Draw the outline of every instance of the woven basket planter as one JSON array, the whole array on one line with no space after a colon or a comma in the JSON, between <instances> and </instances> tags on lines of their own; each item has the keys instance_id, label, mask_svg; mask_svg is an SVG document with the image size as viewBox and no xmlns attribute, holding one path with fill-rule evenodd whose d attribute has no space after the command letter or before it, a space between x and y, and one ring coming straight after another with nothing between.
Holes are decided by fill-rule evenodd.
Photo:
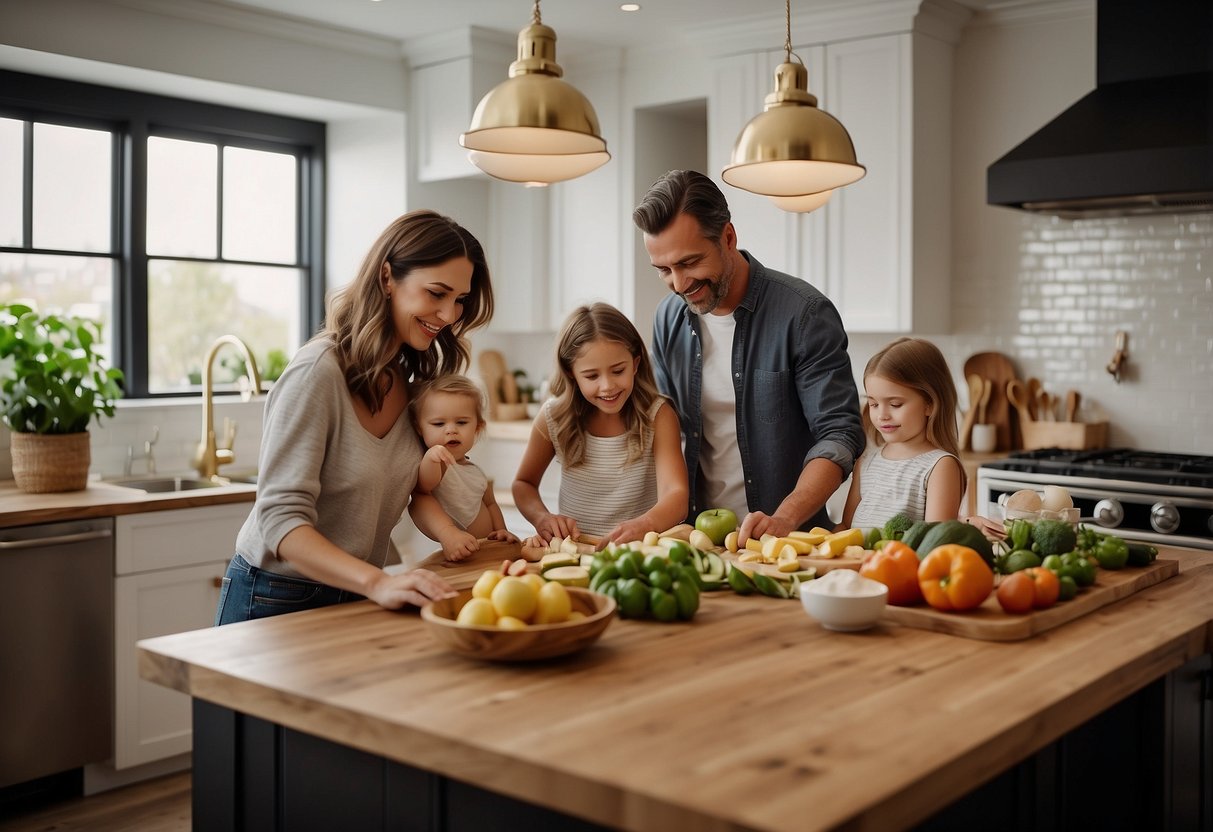
<instances>
[{"instance_id":1,"label":"woven basket planter","mask_svg":"<svg viewBox=\"0 0 1213 832\"><path fill-rule=\"evenodd\" d=\"M13 474L17 487L28 493L64 492L82 490L87 487L88 472L91 459L89 433L85 431L71 434L39 434L15 432L11 434L11 450Z\"/></svg>"}]
</instances>

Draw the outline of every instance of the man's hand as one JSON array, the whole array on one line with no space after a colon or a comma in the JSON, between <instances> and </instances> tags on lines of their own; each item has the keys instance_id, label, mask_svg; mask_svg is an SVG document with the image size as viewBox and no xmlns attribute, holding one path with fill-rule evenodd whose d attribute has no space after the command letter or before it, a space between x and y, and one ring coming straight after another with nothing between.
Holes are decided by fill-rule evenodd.
<instances>
[{"instance_id":1,"label":"man's hand","mask_svg":"<svg viewBox=\"0 0 1213 832\"><path fill-rule=\"evenodd\" d=\"M737 542L739 547L743 547L749 538L760 538L765 534L769 534L779 537L784 537L798 526L789 520L776 515L768 515L760 511L747 513L739 528Z\"/></svg>"},{"instance_id":2,"label":"man's hand","mask_svg":"<svg viewBox=\"0 0 1213 832\"><path fill-rule=\"evenodd\" d=\"M487 539L509 543L520 543L519 538L507 529L494 530L487 535Z\"/></svg>"}]
</instances>

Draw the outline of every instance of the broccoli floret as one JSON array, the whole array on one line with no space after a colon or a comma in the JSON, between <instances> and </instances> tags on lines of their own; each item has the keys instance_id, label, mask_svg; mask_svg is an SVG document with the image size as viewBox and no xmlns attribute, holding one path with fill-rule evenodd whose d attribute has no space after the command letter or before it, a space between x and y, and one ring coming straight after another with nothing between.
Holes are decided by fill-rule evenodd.
<instances>
[{"instance_id":1,"label":"broccoli floret","mask_svg":"<svg viewBox=\"0 0 1213 832\"><path fill-rule=\"evenodd\" d=\"M887 520L882 530L882 537L886 540L900 540L906 531L913 525L913 521L904 513L899 513Z\"/></svg>"},{"instance_id":2,"label":"broccoli floret","mask_svg":"<svg viewBox=\"0 0 1213 832\"><path fill-rule=\"evenodd\" d=\"M1032 531L1033 549L1043 557L1055 554L1063 554L1074 550L1077 542L1077 536L1073 527L1065 522L1057 520L1041 520L1034 524Z\"/></svg>"}]
</instances>

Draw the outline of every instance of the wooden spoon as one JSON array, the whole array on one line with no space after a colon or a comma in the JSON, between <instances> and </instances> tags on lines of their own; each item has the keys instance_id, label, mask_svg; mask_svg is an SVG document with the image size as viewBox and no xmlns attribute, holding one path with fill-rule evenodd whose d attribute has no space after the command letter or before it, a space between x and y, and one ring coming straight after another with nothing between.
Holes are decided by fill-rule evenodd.
<instances>
[{"instance_id":1,"label":"wooden spoon","mask_svg":"<svg viewBox=\"0 0 1213 832\"><path fill-rule=\"evenodd\" d=\"M969 443L969 438L975 419L983 389L982 378L975 374L969 374L967 378L969 394L969 404L963 419L959 440L961 450L967 450Z\"/></svg>"},{"instance_id":2,"label":"wooden spoon","mask_svg":"<svg viewBox=\"0 0 1213 832\"><path fill-rule=\"evenodd\" d=\"M1067 422L1075 422L1078 409L1081 397L1080 393L1073 389L1069 389L1065 395L1065 414Z\"/></svg>"},{"instance_id":3,"label":"wooden spoon","mask_svg":"<svg viewBox=\"0 0 1213 832\"><path fill-rule=\"evenodd\" d=\"M1026 381L1027 389L1027 395L1028 409L1033 419L1045 418L1038 412L1039 398L1042 388L1042 383L1039 378L1031 377Z\"/></svg>"},{"instance_id":4,"label":"wooden spoon","mask_svg":"<svg viewBox=\"0 0 1213 832\"><path fill-rule=\"evenodd\" d=\"M1027 397L1027 388L1024 383L1015 378L1007 382L1007 398L1016 409L1021 420L1025 422L1030 422L1034 421Z\"/></svg>"},{"instance_id":5,"label":"wooden spoon","mask_svg":"<svg viewBox=\"0 0 1213 832\"><path fill-rule=\"evenodd\" d=\"M1038 395L1037 403L1038 417L1040 421L1056 421L1055 407L1057 399L1047 392L1042 390Z\"/></svg>"},{"instance_id":6,"label":"wooden spoon","mask_svg":"<svg viewBox=\"0 0 1213 832\"><path fill-rule=\"evenodd\" d=\"M982 381L983 386L979 405L978 422L982 424L987 424L987 412L992 393L992 381L988 378L983 378Z\"/></svg>"}]
</instances>

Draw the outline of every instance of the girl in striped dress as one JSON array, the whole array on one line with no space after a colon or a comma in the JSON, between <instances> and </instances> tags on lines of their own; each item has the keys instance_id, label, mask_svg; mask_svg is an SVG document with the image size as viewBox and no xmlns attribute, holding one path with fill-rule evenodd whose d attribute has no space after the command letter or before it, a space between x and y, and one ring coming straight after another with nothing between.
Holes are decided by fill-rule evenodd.
<instances>
[{"instance_id":1,"label":"girl in striped dress","mask_svg":"<svg viewBox=\"0 0 1213 832\"><path fill-rule=\"evenodd\" d=\"M945 358L935 345L923 339L903 337L892 342L869 360L863 375L867 399L862 419L869 438L868 450L854 470L841 528L879 527L899 512L914 520L940 521L957 519L965 487L965 476L958 454L958 434L955 419L957 393Z\"/></svg>"},{"instance_id":2,"label":"girl in striped dress","mask_svg":"<svg viewBox=\"0 0 1213 832\"><path fill-rule=\"evenodd\" d=\"M609 304L597 303L574 310L563 325L558 341L551 396L536 418L512 489L517 507L537 531L537 543L586 533L621 543L642 538L647 531L662 531L683 521L689 508L687 474L681 448L679 421L672 405L658 391L647 350L637 329L623 314ZM539 495L539 484L553 458L562 466L558 510L553 513Z\"/></svg>"}]
</instances>

